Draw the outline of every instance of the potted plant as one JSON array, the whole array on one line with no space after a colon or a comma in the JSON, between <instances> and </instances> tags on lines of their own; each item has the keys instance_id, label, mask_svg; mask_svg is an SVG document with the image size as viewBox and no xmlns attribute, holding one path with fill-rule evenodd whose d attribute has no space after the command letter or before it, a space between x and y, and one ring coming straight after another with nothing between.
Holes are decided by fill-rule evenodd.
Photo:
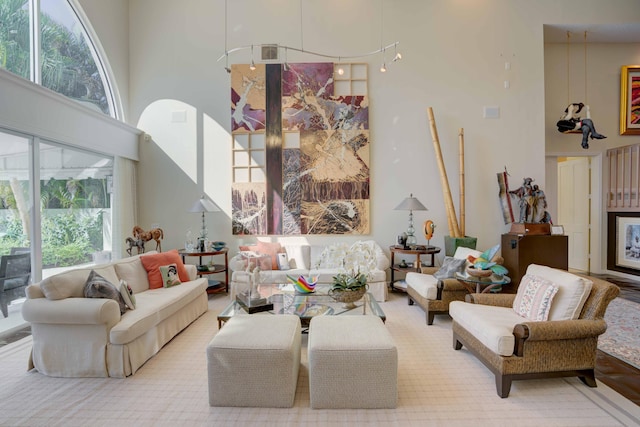
<instances>
[{"instance_id":1,"label":"potted plant","mask_svg":"<svg viewBox=\"0 0 640 427\"><path fill-rule=\"evenodd\" d=\"M359 300L366 292L368 288L366 275L359 272L353 274L345 273L340 273L333 277L333 284L328 294L335 300L341 302L346 303L345 308L355 308L355 301Z\"/></svg>"}]
</instances>

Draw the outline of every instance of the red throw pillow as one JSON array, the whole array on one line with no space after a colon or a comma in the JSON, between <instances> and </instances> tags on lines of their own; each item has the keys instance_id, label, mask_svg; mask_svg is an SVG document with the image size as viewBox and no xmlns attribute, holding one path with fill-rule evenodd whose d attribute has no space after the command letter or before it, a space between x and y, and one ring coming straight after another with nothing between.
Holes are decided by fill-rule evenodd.
<instances>
[{"instance_id":1,"label":"red throw pillow","mask_svg":"<svg viewBox=\"0 0 640 427\"><path fill-rule=\"evenodd\" d=\"M240 245L239 248L240 251L248 251L257 252L258 250L258 246L256 245Z\"/></svg>"},{"instance_id":2,"label":"red throw pillow","mask_svg":"<svg viewBox=\"0 0 640 427\"><path fill-rule=\"evenodd\" d=\"M276 242L275 243L258 241L257 246L258 252L262 254L267 254L271 256L271 270L278 270L277 253L284 251L280 243Z\"/></svg>"},{"instance_id":3,"label":"red throw pillow","mask_svg":"<svg viewBox=\"0 0 640 427\"><path fill-rule=\"evenodd\" d=\"M172 264L177 264L178 276L181 282L185 282L189 281L189 276L184 266L182 259L176 250L172 250L167 252L147 255L143 255L139 258L148 274L149 289L163 288L163 282L160 267Z\"/></svg>"}]
</instances>

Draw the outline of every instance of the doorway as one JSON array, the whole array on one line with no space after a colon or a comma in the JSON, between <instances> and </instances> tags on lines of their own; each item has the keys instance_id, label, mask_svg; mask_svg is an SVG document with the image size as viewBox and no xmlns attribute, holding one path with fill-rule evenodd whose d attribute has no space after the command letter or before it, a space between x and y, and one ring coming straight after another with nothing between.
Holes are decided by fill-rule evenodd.
<instances>
[{"instance_id":1,"label":"doorway","mask_svg":"<svg viewBox=\"0 0 640 427\"><path fill-rule=\"evenodd\" d=\"M601 190L601 168L599 160L601 155L593 157L589 156L563 157L557 157L557 219L556 224L563 226L564 232L568 237L568 266L570 270L586 273L600 272L601 253L599 249L601 240L600 236L601 230L600 224L601 216L599 205Z\"/></svg>"}]
</instances>

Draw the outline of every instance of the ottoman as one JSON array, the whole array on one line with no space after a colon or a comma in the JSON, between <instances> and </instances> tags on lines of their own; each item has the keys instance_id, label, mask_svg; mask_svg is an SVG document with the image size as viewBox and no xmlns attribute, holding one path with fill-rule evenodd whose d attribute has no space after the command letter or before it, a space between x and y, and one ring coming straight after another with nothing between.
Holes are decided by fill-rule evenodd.
<instances>
[{"instance_id":1,"label":"ottoman","mask_svg":"<svg viewBox=\"0 0 640 427\"><path fill-rule=\"evenodd\" d=\"M326 316L314 317L311 321L309 331L308 348L310 401L312 408L354 409L393 408L397 407L397 370L398 364L397 349L390 334L379 317L370 315L354 316Z\"/></svg>"},{"instance_id":2,"label":"ottoman","mask_svg":"<svg viewBox=\"0 0 640 427\"><path fill-rule=\"evenodd\" d=\"M257 315L240 315L232 317L213 338L206 349L208 368L209 406L279 407L293 407L300 364L301 336L300 319L294 315Z\"/></svg>"}]
</instances>

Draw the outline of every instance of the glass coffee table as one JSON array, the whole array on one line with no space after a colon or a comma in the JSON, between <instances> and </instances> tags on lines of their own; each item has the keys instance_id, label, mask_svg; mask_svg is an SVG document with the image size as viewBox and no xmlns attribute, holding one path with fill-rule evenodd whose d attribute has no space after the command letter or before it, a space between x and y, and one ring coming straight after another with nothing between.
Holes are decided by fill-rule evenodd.
<instances>
[{"instance_id":1,"label":"glass coffee table","mask_svg":"<svg viewBox=\"0 0 640 427\"><path fill-rule=\"evenodd\" d=\"M502 289L502 286L510 283L511 279L506 276L499 276L492 274L487 277L478 277L470 275L466 272L462 273L456 271L455 278L471 293L481 293L496 292Z\"/></svg>"},{"instance_id":2,"label":"glass coffee table","mask_svg":"<svg viewBox=\"0 0 640 427\"><path fill-rule=\"evenodd\" d=\"M294 314L300 317L302 327L307 328L312 318L316 316L325 315L376 315L386 322L386 316L374 297L368 292L359 300L355 302L355 308L346 308L346 304L334 300L328 293L331 288L331 284L324 285L318 284L313 293L299 293L292 284L260 284L259 289L260 295L273 307L268 310L250 315L265 315ZM217 317L219 329L232 317L238 315L249 315L248 311L237 300L233 300Z\"/></svg>"}]
</instances>

